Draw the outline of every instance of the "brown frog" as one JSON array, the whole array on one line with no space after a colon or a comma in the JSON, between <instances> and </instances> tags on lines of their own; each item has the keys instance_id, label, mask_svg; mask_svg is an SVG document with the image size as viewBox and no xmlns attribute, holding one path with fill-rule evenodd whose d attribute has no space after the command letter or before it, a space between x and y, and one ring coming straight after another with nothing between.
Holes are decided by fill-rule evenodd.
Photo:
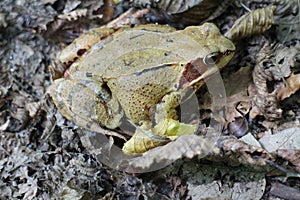
<instances>
[{"instance_id":1,"label":"brown frog","mask_svg":"<svg viewBox=\"0 0 300 200\"><path fill-rule=\"evenodd\" d=\"M50 94L63 116L80 126L98 132L96 124L111 129L117 129L126 119L136 127L135 133L130 140L124 144L123 151L127 154L142 153L154 147L164 144L181 135L192 134L196 131L198 125L186 124L179 121L176 109L180 104L188 89L196 90L202 85L203 81L226 65L232 59L235 49L234 44L222 35L217 27L209 22L199 26L190 26L183 30L178 30L162 25L143 25L133 28L123 28L119 29L99 28L82 35L77 39L61 53L60 60L70 66L64 78L56 79L49 89Z\"/></svg>"}]
</instances>

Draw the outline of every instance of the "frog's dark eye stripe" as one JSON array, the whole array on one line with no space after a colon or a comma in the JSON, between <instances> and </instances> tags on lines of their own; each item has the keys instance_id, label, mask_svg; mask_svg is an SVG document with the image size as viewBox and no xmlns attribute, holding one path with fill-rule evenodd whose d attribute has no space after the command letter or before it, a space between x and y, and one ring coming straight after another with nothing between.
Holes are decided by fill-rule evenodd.
<instances>
[{"instance_id":1,"label":"frog's dark eye stripe","mask_svg":"<svg viewBox=\"0 0 300 200\"><path fill-rule=\"evenodd\" d=\"M77 55L80 56L84 54L87 50L88 49L80 49L77 51Z\"/></svg>"}]
</instances>

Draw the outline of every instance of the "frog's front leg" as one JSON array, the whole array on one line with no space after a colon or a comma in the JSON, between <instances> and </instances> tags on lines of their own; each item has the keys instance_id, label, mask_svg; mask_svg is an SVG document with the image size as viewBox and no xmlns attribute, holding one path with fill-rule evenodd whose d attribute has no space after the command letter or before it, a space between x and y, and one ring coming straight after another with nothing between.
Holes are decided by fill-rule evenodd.
<instances>
[{"instance_id":1,"label":"frog's front leg","mask_svg":"<svg viewBox=\"0 0 300 200\"><path fill-rule=\"evenodd\" d=\"M189 135L195 133L198 127L198 125L192 125L184 123L178 121L177 107L180 106L181 96L182 95L178 92L172 92L164 97L160 103L156 105L156 109L155 118L156 124L153 130L157 135L164 137L166 137L172 140L176 139L178 136L185 135Z\"/></svg>"},{"instance_id":2,"label":"frog's front leg","mask_svg":"<svg viewBox=\"0 0 300 200\"><path fill-rule=\"evenodd\" d=\"M98 125L103 125L110 129L114 129L120 125L123 114L118 102L113 96L101 86L101 82L90 79L77 80L67 79L61 78L54 81L54 82L49 88L49 92L54 102L62 114L64 116L71 121L80 126L96 132L100 130L96 128L100 126Z\"/></svg>"},{"instance_id":3,"label":"frog's front leg","mask_svg":"<svg viewBox=\"0 0 300 200\"><path fill-rule=\"evenodd\" d=\"M179 122L176 109L180 105L180 101L181 97L179 92L174 92L165 96L160 103L156 105L156 109L155 116L156 125L151 129L151 122L146 121L142 123L142 126L138 126L133 137L129 141L124 144L123 148L123 152L130 155L143 153L149 150L158 146L161 146L175 139L181 135L186 135L195 133L199 125L192 125Z\"/></svg>"}]
</instances>

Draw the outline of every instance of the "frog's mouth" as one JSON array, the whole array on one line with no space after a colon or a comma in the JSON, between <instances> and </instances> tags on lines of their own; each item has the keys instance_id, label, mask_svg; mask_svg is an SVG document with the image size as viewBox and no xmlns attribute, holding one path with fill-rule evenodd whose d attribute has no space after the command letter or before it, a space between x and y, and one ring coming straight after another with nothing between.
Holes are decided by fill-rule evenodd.
<instances>
[{"instance_id":1,"label":"frog's mouth","mask_svg":"<svg viewBox=\"0 0 300 200\"><path fill-rule=\"evenodd\" d=\"M234 54L234 51L226 51L225 53L215 52L210 54L204 58L197 58L186 64L179 80L179 84L181 88L186 89L184 88L190 87L204 81L225 66L230 61Z\"/></svg>"},{"instance_id":2,"label":"frog's mouth","mask_svg":"<svg viewBox=\"0 0 300 200\"><path fill-rule=\"evenodd\" d=\"M198 58L186 64L183 71L179 81L180 87L184 89L185 88L192 86L195 84L203 81L218 71L219 71L219 68L217 64L209 65L203 63L203 59L199 58Z\"/></svg>"}]
</instances>

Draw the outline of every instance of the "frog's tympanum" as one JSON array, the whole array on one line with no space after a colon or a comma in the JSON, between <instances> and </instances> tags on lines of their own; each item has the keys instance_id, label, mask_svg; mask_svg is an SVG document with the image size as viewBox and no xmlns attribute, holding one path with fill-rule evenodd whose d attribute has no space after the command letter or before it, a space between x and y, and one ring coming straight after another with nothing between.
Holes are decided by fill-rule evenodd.
<instances>
[{"instance_id":1,"label":"frog's tympanum","mask_svg":"<svg viewBox=\"0 0 300 200\"><path fill-rule=\"evenodd\" d=\"M190 26L183 30L176 30L168 26L156 25L144 25L133 28L127 28L116 30L105 28L97 29L85 34L77 39L61 53L60 61L70 66L66 73L64 78L56 79L50 89L50 93L56 105L64 116L78 125L96 131L91 128L93 123L97 123L109 129L116 129L126 120L135 125L136 129L131 139L124 144L123 151L128 154L142 153L157 146L162 145L181 135L192 134L196 131L197 125L187 124L179 121L176 109L180 104L188 88L198 89L204 80L226 65L233 56L235 48L234 44L220 33L217 27L209 22L199 26Z\"/></svg>"}]
</instances>

